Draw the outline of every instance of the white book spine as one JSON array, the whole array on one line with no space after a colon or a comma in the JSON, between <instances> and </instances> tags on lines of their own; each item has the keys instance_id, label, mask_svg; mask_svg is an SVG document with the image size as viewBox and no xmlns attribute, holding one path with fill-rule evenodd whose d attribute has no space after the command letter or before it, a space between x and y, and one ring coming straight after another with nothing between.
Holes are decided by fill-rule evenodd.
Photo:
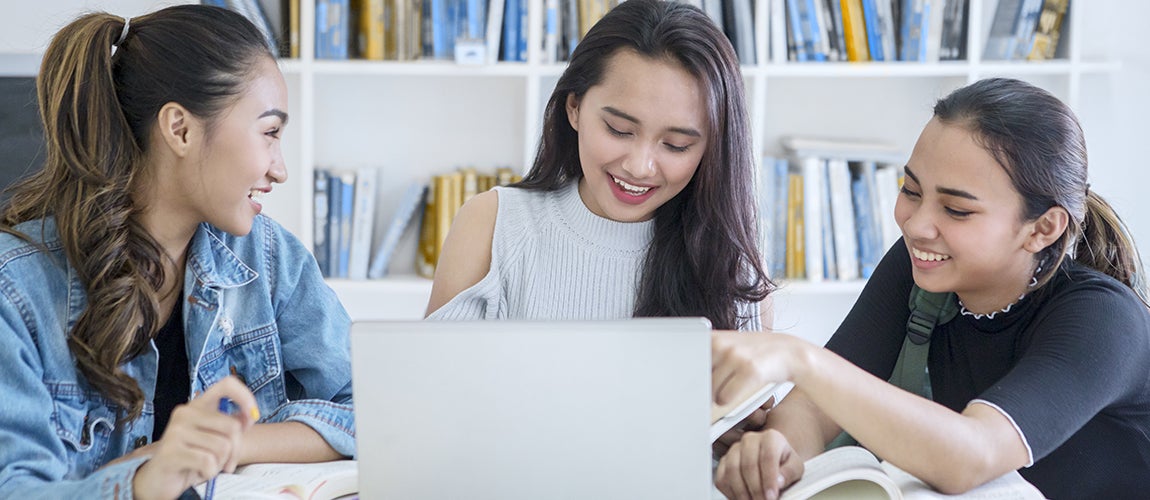
<instances>
[{"instance_id":1,"label":"white book spine","mask_svg":"<svg viewBox=\"0 0 1150 500\"><path fill-rule=\"evenodd\" d=\"M378 170L373 168L361 168L356 171L355 184L354 210L352 220L352 230L348 278L354 280L366 280L372 244L372 230L374 226Z\"/></svg>"},{"instance_id":2,"label":"white book spine","mask_svg":"<svg viewBox=\"0 0 1150 500\"><path fill-rule=\"evenodd\" d=\"M811 281L824 281L824 269L822 259L823 250L821 201L824 193L822 169L822 160L816 157L806 157L801 159L801 172L803 179L803 213L804 227L805 267L807 279Z\"/></svg>"}]
</instances>

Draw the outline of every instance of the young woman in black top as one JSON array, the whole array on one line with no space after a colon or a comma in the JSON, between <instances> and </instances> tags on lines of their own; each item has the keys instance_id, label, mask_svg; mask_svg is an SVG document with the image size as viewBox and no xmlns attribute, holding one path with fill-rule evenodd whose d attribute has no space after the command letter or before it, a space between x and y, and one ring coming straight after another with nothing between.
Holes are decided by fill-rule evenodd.
<instances>
[{"instance_id":1,"label":"young woman in black top","mask_svg":"<svg viewBox=\"0 0 1150 500\"><path fill-rule=\"evenodd\" d=\"M1015 469L1050 498L1122 498L1150 492L1150 316L1139 258L1120 218L1087 184L1087 155L1082 131L1071 110L1051 94L1018 80L990 79L959 89L938 102L905 167L905 181L894 212L904 236L882 260L850 313L824 350L783 334L743 336L720 333L714 336L714 398L723 403L768 381L793 380L797 388L769 413L763 431L746 433L721 460L716 477L717 486L731 498L771 498L802 475L802 461L818 453L843 429L877 455L947 493L961 493ZM933 330L927 361L933 400L912 394L888 383L906 334L910 291L914 284L929 292L955 292L961 313Z\"/></svg>"}]
</instances>

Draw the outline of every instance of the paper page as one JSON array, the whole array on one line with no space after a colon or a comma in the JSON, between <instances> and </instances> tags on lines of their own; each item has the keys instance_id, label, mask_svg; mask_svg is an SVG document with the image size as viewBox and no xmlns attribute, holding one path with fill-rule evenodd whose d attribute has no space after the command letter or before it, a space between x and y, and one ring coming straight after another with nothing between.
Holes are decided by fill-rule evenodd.
<instances>
[{"instance_id":1,"label":"paper page","mask_svg":"<svg viewBox=\"0 0 1150 500\"><path fill-rule=\"evenodd\" d=\"M896 485L885 474L877 459L864 448L847 446L834 449L823 453L807 461L804 465L804 476L782 493L780 500L799 500L814 497L825 498L901 498Z\"/></svg>"},{"instance_id":2,"label":"paper page","mask_svg":"<svg viewBox=\"0 0 1150 500\"><path fill-rule=\"evenodd\" d=\"M709 439L713 442L764 404L773 396L776 396L776 405L792 386L791 382L782 384L768 384L748 398L741 401L736 401L722 406L712 405L712 422Z\"/></svg>"},{"instance_id":3,"label":"paper page","mask_svg":"<svg viewBox=\"0 0 1150 500\"><path fill-rule=\"evenodd\" d=\"M235 474L220 474L216 480L214 495L219 498L266 499L326 499L354 493L358 490L357 462L350 460L304 464L264 463L253 464L239 468ZM207 483L197 486L196 491L203 497Z\"/></svg>"},{"instance_id":4,"label":"paper page","mask_svg":"<svg viewBox=\"0 0 1150 500\"><path fill-rule=\"evenodd\" d=\"M945 495L934 490L924 482L918 479L889 462L883 462L882 467L889 477L893 479L907 500L925 500L958 498L962 499L991 500L1016 500L1043 499L1044 497L1038 489L1028 482L1017 472L1013 471L962 494L956 495Z\"/></svg>"}]
</instances>

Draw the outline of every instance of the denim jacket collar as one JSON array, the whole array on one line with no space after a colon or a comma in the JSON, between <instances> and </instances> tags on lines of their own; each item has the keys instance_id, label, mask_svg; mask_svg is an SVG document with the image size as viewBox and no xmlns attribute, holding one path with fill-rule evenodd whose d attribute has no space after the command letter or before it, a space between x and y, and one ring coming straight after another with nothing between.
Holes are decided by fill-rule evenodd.
<instances>
[{"instance_id":1,"label":"denim jacket collar","mask_svg":"<svg viewBox=\"0 0 1150 500\"><path fill-rule=\"evenodd\" d=\"M206 287L219 288L232 288L248 284L257 279L259 275L241 260L219 237L209 230L206 224L201 224L194 235L188 249L188 256L187 267L190 277L194 278L196 283Z\"/></svg>"}]
</instances>

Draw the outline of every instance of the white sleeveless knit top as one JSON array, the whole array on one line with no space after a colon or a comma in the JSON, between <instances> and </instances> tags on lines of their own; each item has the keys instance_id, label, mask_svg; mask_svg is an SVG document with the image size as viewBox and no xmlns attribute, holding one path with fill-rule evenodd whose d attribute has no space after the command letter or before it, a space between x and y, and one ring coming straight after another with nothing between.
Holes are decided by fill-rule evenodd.
<instances>
[{"instance_id":1,"label":"white sleeveless knit top","mask_svg":"<svg viewBox=\"0 0 1150 500\"><path fill-rule=\"evenodd\" d=\"M644 258L653 236L654 221L623 223L596 216L582 202L575 182L554 191L539 191L497 186L498 206L491 251L491 266L486 276L430 315L431 320L500 319L549 320L598 320L632 318ZM739 306L740 317L747 318L741 330L761 330L761 324L756 305L744 303Z\"/></svg>"}]
</instances>

